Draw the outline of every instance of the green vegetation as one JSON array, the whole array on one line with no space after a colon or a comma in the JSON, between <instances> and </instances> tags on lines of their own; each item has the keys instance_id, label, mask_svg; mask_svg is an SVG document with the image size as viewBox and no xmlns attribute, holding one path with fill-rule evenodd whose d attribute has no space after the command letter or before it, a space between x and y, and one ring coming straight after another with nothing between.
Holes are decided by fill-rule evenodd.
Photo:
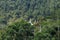
<instances>
[{"instance_id":1,"label":"green vegetation","mask_svg":"<svg viewBox=\"0 0 60 40\"><path fill-rule=\"evenodd\" d=\"M58 0L0 0L0 40L55 40L60 40L60 39L59 39L60 37L60 1ZM58 32L58 28L59 26L59 30ZM58 37L59 35L59 38Z\"/></svg>"},{"instance_id":2,"label":"green vegetation","mask_svg":"<svg viewBox=\"0 0 60 40\"><path fill-rule=\"evenodd\" d=\"M32 25L28 23L22 20L20 21L12 23L14 24L7 25L9 26L4 29L6 30L4 34L3 32L1 38L2 36L2 40L32 40L33 36L34 36L33 31L34 33L34 26L30 26ZM30 37L31 35L31 39Z\"/></svg>"}]
</instances>

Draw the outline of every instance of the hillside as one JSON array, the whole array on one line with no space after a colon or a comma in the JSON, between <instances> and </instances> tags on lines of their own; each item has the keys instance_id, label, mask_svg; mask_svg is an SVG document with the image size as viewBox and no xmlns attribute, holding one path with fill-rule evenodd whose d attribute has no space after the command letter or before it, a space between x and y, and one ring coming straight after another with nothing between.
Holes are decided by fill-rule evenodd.
<instances>
[{"instance_id":1,"label":"hillside","mask_svg":"<svg viewBox=\"0 0 60 40\"><path fill-rule=\"evenodd\" d=\"M4 30L6 26L10 25L11 23L15 23L16 20L18 20L18 21L20 20L23 19L24 21L29 22L31 18L31 21L33 23L35 27L37 27L35 30L36 33L38 33L37 35L39 36L40 34L38 33L39 30L38 29L41 27L38 27L38 26L42 26L41 30L42 29L42 33L41 34L48 33L50 36L49 37L52 37L52 40L54 40L54 38L57 38L58 35L57 34L59 34L59 32L58 32L58 26L59 26L59 28L60 28L60 0L0 0L0 29L3 29ZM47 36L47 34L43 35L39 37L42 37L43 36L43 37L46 37ZM50 28L51 30L49 30ZM47 31L48 29L49 31ZM60 32L60 29L59 29ZM56 33L56 34L53 34ZM38 38L38 37L35 37ZM41 39L44 40L44 39ZM56 30L54 31L54 30ZM51 32L53 32L51 33ZM22 22L23 23L23 22ZM23 26L23 25L22 25ZM12 29L13 29L13 28ZM37 31L38 30L38 31ZM45 30L45 31L44 30ZM39 35L38 35L39 34ZM53 36L53 37L52 36ZM36 39L35 40L36 40ZM38 39L37 39L38 40ZM47 39L48 40L48 39ZM57 40L57 39L56 40Z\"/></svg>"},{"instance_id":2,"label":"hillside","mask_svg":"<svg viewBox=\"0 0 60 40\"><path fill-rule=\"evenodd\" d=\"M0 23L7 24L8 20L15 18L16 19L21 18L21 17L25 19L25 20L29 20L31 18L34 20L39 20L41 18L39 17L49 18L47 17L55 19L56 17L56 12L54 12L60 8L59 1L57 0L58 1L54 0L0 0Z\"/></svg>"}]
</instances>

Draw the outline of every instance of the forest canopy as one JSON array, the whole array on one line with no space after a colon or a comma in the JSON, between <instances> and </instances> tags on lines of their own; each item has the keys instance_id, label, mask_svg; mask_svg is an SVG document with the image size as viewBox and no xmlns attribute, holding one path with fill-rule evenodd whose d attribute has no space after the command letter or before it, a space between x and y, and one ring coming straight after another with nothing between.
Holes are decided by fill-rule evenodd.
<instances>
[{"instance_id":1,"label":"forest canopy","mask_svg":"<svg viewBox=\"0 0 60 40\"><path fill-rule=\"evenodd\" d=\"M59 37L60 39L60 0L0 0L0 33L1 37L0 35L0 40L60 40ZM30 36L27 36L28 35Z\"/></svg>"}]
</instances>

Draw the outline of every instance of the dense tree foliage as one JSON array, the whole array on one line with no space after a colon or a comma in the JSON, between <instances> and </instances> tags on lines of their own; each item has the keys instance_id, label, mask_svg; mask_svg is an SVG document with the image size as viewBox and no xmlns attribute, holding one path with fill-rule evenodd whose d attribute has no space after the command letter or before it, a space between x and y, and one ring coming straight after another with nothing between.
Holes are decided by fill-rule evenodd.
<instances>
[{"instance_id":1,"label":"dense tree foliage","mask_svg":"<svg viewBox=\"0 0 60 40\"><path fill-rule=\"evenodd\" d=\"M7 31L3 32L2 33L2 37L1 35L2 40L33 40L34 34L34 26L31 26L31 24L23 20L18 21L17 23L17 21L12 24L8 25L5 29Z\"/></svg>"},{"instance_id":2,"label":"dense tree foliage","mask_svg":"<svg viewBox=\"0 0 60 40\"><path fill-rule=\"evenodd\" d=\"M0 40L55 40L60 40L60 39L59 39L60 37L60 0L0 0ZM28 22L31 21L31 23ZM58 30L59 28L59 32ZM31 25L32 24L34 25ZM58 37L59 35L59 38Z\"/></svg>"}]
</instances>

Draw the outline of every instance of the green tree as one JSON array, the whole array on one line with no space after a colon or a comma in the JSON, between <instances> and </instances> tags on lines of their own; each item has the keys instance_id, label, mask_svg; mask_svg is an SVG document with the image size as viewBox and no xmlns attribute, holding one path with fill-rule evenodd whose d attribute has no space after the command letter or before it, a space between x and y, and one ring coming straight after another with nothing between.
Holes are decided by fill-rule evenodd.
<instances>
[{"instance_id":1,"label":"green tree","mask_svg":"<svg viewBox=\"0 0 60 40\"><path fill-rule=\"evenodd\" d=\"M21 21L16 21L13 23L7 26L6 31L6 32L2 34L2 40L32 40L34 36L34 26L31 26L31 24L23 20L19 20Z\"/></svg>"}]
</instances>

